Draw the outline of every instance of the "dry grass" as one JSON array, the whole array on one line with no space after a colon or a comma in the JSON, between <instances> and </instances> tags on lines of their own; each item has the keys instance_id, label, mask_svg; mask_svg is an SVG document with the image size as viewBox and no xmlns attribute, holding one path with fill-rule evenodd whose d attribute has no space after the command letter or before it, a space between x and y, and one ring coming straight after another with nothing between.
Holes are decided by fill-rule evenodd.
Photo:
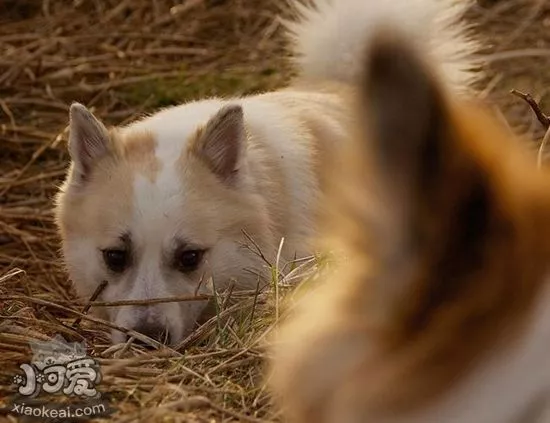
<instances>
[{"instance_id":1,"label":"dry grass","mask_svg":"<svg viewBox=\"0 0 550 423\"><path fill-rule=\"evenodd\" d=\"M116 410L112 421L277 421L277 412L271 408L262 381L262 341L274 324L277 290L241 295L233 306L222 295L214 300L219 305L218 316L202 327L178 349L146 349L131 344L113 347L108 343L109 326L84 317L76 329L72 326L83 305L77 303L59 259L58 242L51 211L51 200L68 162L64 144L68 105L73 99L87 104L108 123L121 123L158 108L207 95L241 94L281 87L290 74L284 62L277 15L278 0L89 0L5 0L0 3L0 228L0 404L15 391L9 384L20 363L29 361L29 339L43 339L58 333L72 340L86 340L90 354L100 359L104 378L99 386ZM500 1L490 9L474 8L470 14L488 44L485 61L489 76L482 86L484 97L495 105L514 129L537 140L541 135L538 124L527 106L507 92L512 88L531 93L549 110L550 64L550 7L545 0ZM282 289L293 277L311 271L311 265L307 271L286 269L272 278ZM0 419L14 419L0 414Z\"/></svg>"}]
</instances>

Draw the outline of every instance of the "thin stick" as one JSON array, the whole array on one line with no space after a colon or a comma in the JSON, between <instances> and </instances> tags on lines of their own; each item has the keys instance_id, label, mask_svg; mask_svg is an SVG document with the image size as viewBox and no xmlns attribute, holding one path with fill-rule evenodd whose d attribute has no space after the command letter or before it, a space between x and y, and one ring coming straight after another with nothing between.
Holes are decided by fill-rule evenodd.
<instances>
[{"instance_id":1,"label":"thin stick","mask_svg":"<svg viewBox=\"0 0 550 423\"><path fill-rule=\"evenodd\" d=\"M194 292L194 295L196 298L199 294L198 293L204 281L204 278L205 274L203 273L200 278L199 283L197 286L197 287Z\"/></svg>"},{"instance_id":2,"label":"thin stick","mask_svg":"<svg viewBox=\"0 0 550 423\"><path fill-rule=\"evenodd\" d=\"M526 101L535 114L538 120L546 131L542 141L539 148L537 156L537 164L538 168L542 167L543 158L545 150L547 145L550 140L550 116L546 115L541 109L540 104L534 100L534 99L531 95L527 93L523 93L517 90L513 89L510 93Z\"/></svg>"},{"instance_id":3,"label":"thin stick","mask_svg":"<svg viewBox=\"0 0 550 423\"><path fill-rule=\"evenodd\" d=\"M224 299L222 303L221 308L222 310L226 308L231 298L233 291L235 287L235 281L233 280L231 280L229 287L227 291L227 295Z\"/></svg>"},{"instance_id":4,"label":"thin stick","mask_svg":"<svg viewBox=\"0 0 550 423\"><path fill-rule=\"evenodd\" d=\"M245 243L244 246L252 252L256 254L270 267L272 267L272 265L270 261L266 258L262 251L260 247L252 237L243 229L242 232L247 239L256 249L256 251L253 250L249 245Z\"/></svg>"},{"instance_id":5,"label":"thin stick","mask_svg":"<svg viewBox=\"0 0 550 423\"><path fill-rule=\"evenodd\" d=\"M280 269L279 268L280 260L285 239L286 238L282 237L279 246L277 253L275 267L275 276L274 280L275 288L275 317L277 322L279 319L279 307L280 303L279 296Z\"/></svg>"},{"instance_id":6,"label":"thin stick","mask_svg":"<svg viewBox=\"0 0 550 423\"><path fill-rule=\"evenodd\" d=\"M147 344L157 348L166 348L171 352L181 357L181 354L176 351L149 337L133 330L122 327L111 322L84 314L80 312L53 302L34 297L30 297L23 295L6 295L4 296L0 296L0 300L5 301L26 301L31 303L55 308L80 317L85 320L113 329L120 331L129 337L131 336Z\"/></svg>"},{"instance_id":7,"label":"thin stick","mask_svg":"<svg viewBox=\"0 0 550 423\"><path fill-rule=\"evenodd\" d=\"M200 301L209 300L213 295L200 294L202 295L192 296L171 297L161 298L156 298L144 300L124 300L104 302L98 301L94 301L89 303L90 306L97 307L107 307L130 306L144 306L152 304L175 302L181 302Z\"/></svg>"},{"instance_id":8,"label":"thin stick","mask_svg":"<svg viewBox=\"0 0 550 423\"><path fill-rule=\"evenodd\" d=\"M103 280L98 286L92 295L90 299L83 309L82 312L83 315L87 314L92 305L92 302L94 302L100 294L106 287L108 284L107 280ZM72 325L73 328L76 328L80 323L82 319L82 317L77 317Z\"/></svg>"},{"instance_id":9,"label":"thin stick","mask_svg":"<svg viewBox=\"0 0 550 423\"><path fill-rule=\"evenodd\" d=\"M534 99L531 95L527 93L523 93L517 90L513 89L510 93L524 100L531 108L535 114L539 122L543 125L544 129L548 130L550 127L550 117L543 113L540 106Z\"/></svg>"}]
</instances>

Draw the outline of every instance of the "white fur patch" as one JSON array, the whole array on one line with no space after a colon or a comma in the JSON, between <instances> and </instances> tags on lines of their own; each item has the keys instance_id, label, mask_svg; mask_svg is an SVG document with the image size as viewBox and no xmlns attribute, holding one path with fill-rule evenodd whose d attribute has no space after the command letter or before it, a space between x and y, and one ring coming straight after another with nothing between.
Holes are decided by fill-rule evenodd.
<instances>
[{"instance_id":1,"label":"white fur patch","mask_svg":"<svg viewBox=\"0 0 550 423\"><path fill-rule=\"evenodd\" d=\"M297 10L299 18L296 22L286 22L289 36L294 43L294 60L303 77L308 79L331 80L339 80L345 82L355 82L362 69L364 55L369 41L381 27L389 27L402 34L425 51L432 54L435 66L440 66L444 77L451 87L462 90L480 73L472 73L473 59L477 46L468 35L461 17L470 5L472 1L440 0L314 0L312 6L305 6L294 0L290 0L291 6Z\"/></svg>"}]
</instances>

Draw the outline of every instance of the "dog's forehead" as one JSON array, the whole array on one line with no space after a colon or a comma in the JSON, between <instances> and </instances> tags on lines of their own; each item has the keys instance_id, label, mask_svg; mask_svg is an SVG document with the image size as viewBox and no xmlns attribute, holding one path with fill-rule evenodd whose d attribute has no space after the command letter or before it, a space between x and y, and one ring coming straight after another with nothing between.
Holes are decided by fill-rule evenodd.
<instances>
[{"instance_id":1,"label":"dog's forehead","mask_svg":"<svg viewBox=\"0 0 550 423\"><path fill-rule=\"evenodd\" d=\"M125 129L128 131L147 131L154 135L157 143L157 155L162 158L168 160L177 158L191 136L222 108L226 102L218 99L211 99L186 104L162 110L153 115L133 123Z\"/></svg>"},{"instance_id":2,"label":"dog's forehead","mask_svg":"<svg viewBox=\"0 0 550 423\"><path fill-rule=\"evenodd\" d=\"M138 171L134 173L132 180L132 196L130 208L131 212L128 223L132 234L142 242L151 245L156 242L165 243L186 231L186 224L189 210L188 189L185 179L182 174L181 167L178 161L178 155L175 160L169 155L163 157L157 148L154 157L150 160L156 163L156 170L144 172Z\"/></svg>"},{"instance_id":3,"label":"dog's forehead","mask_svg":"<svg viewBox=\"0 0 550 423\"><path fill-rule=\"evenodd\" d=\"M134 237L139 237L148 244L153 244L157 239L160 243L161 238L165 238L167 233L174 233L174 226L182 219L185 191L178 161L185 143L185 138L182 134L181 142L173 142L170 146L160 145L158 135L149 130L145 137L142 131L137 132L133 131L125 135L124 146L124 166L127 166L132 174L131 178L132 192L130 208L131 213L128 219L129 230Z\"/></svg>"},{"instance_id":4,"label":"dog's forehead","mask_svg":"<svg viewBox=\"0 0 550 423\"><path fill-rule=\"evenodd\" d=\"M184 219L185 190L182 184L182 179L178 173L175 164L163 166L155 179L149 179L146 175L140 174L136 174L133 182L134 191L132 224L134 231L138 231L143 234L150 240L161 235L166 232L174 230L174 226Z\"/></svg>"},{"instance_id":5,"label":"dog's forehead","mask_svg":"<svg viewBox=\"0 0 550 423\"><path fill-rule=\"evenodd\" d=\"M106 195L102 195L98 207L105 208L120 204L115 208L125 215L117 217L111 222L104 222L109 226L116 226L115 231L122 224L140 243L165 245L170 239L182 234L192 236L197 233L207 236L211 231L201 223L208 220L209 210L203 210L206 206L203 201L196 201L197 192L208 191L207 184L193 177L193 184L187 180L187 147L198 131L219 109L224 103L217 100L193 103L161 111L154 115L117 130L114 135L120 147L123 159L115 168L110 168L101 179L102 191ZM124 190L128 195L117 195L118 191Z\"/></svg>"}]
</instances>

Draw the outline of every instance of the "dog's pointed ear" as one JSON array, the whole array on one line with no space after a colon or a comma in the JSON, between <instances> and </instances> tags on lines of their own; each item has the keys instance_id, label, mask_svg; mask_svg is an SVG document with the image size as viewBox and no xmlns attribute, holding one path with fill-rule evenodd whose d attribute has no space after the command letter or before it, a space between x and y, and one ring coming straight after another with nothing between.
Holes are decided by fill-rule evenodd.
<instances>
[{"instance_id":1,"label":"dog's pointed ear","mask_svg":"<svg viewBox=\"0 0 550 423\"><path fill-rule=\"evenodd\" d=\"M381 235L389 243L388 248L399 249L414 242L413 238L419 233L419 207L436 207L436 191L445 186L449 161L448 153L452 155L453 127L444 94L438 79L412 44L407 40L391 32L382 30L373 41L366 56L360 91L362 134L354 142L362 144L363 153L371 158L377 176L379 193L385 204L384 229ZM389 253L402 255L403 251Z\"/></svg>"},{"instance_id":2,"label":"dog's pointed ear","mask_svg":"<svg viewBox=\"0 0 550 423\"><path fill-rule=\"evenodd\" d=\"M233 183L236 176L239 170L246 143L246 132L242 107L239 105L228 105L223 107L209 120L204 128L198 133L197 137L191 146L191 151L221 180L226 183Z\"/></svg>"},{"instance_id":3,"label":"dog's pointed ear","mask_svg":"<svg viewBox=\"0 0 550 423\"><path fill-rule=\"evenodd\" d=\"M389 189L403 208L408 209L414 199L407 197L417 195L425 178L434 177L441 158L441 153L448 141L450 123L447 117L446 106L438 82L422 58L408 42L396 36L382 31L374 41L367 59L366 68L362 85L363 110L370 115L370 131L374 147L374 158Z\"/></svg>"},{"instance_id":4,"label":"dog's pointed ear","mask_svg":"<svg viewBox=\"0 0 550 423\"><path fill-rule=\"evenodd\" d=\"M105 126L84 106L78 103L73 103L70 108L69 141L69 153L74 165L74 172L79 179L86 179L95 163L110 151L110 139L109 134Z\"/></svg>"},{"instance_id":5,"label":"dog's pointed ear","mask_svg":"<svg viewBox=\"0 0 550 423\"><path fill-rule=\"evenodd\" d=\"M349 176L339 195L342 200L339 211L346 221L353 222L355 230L345 232L356 243L364 243L365 232L370 232L368 249L378 255L385 275L381 291L386 298L383 302L391 310L391 300L403 300L403 292L410 293L411 274L419 270L419 263L431 262L421 271L430 273L431 277L422 280L430 286L426 291L426 309L418 310L418 316L452 294L453 284L448 281L444 285L436 273L444 269L459 281L458 272L470 270L466 263L477 264L487 237L499 215L494 186L476 153L475 146L468 137L475 136L461 116L459 109L447 95L446 88L439 80L436 73L410 41L393 33L381 31L371 44L365 58L364 73L360 82L358 116L360 131L350 142L350 167L342 171Z\"/></svg>"}]
</instances>

